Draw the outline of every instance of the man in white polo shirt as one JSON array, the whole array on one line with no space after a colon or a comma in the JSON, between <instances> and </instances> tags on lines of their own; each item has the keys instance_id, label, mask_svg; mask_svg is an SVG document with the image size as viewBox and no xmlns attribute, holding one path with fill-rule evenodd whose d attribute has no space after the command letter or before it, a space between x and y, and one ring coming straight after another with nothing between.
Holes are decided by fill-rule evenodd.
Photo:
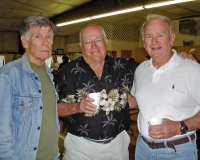
<instances>
[{"instance_id":1,"label":"man in white polo shirt","mask_svg":"<svg viewBox=\"0 0 200 160\"><path fill-rule=\"evenodd\" d=\"M131 92L132 97L129 97L129 104L131 108L134 107L135 99L140 110L138 118L138 127L140 133L137 140L135 158L137 160L157 159L168 160L197 160L196 137L195 131L200 128L200 84L199 86L200 78L200 69L199 64L188 59L183 59L177 55L176 51L171 49L175 39L175 35L172 31L172 24L168 18L160 15L148 15L146 21L142 27L142 35L145 49L151 57L151 59L142 63L136 70L133 86ZM150 118L156 118L154 117L163 118L162 124L149 126L148 122Z\"/></svg>"}]
</instances>

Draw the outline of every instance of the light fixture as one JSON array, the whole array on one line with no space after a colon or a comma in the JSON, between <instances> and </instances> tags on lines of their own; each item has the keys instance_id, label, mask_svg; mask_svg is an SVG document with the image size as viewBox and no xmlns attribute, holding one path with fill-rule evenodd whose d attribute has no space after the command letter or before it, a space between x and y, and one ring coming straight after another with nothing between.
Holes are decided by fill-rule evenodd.
<instances>
[{"instance_id":1,"label":"light fixture","mask_svg":"<svg viewBox=\"0 0 200 160\"><path fill-rule=\"evenodd\" d=\"M158 3L153 4L144 6L144 7L148 9L149 8L151 8L163 6L174 4L186 2L192 1L194 0L175 0L171 1Z\"/></svg>"},{"instance_id":2,"label":"light fixture","mask_svg":"<svg viewBox=\"0 0 200 160\"><path fill-rule=\"evenodd\" d=\"M81 22L87 21L91 20L91 17L86 17L88 18L84 18L71 21L57 24L56 26L60 27L61 26L68 25Z\"/></svg>"},{"instance_id":3,"label":"light fixture","mask_svg":"<svg viewBox=\"0 0 200 160\"><path fill-rule=\"evenodd\" d=\"M145 5L144 7L136 7L123 10L121 10L113 12L106 13L104 14L96 15L89 17L80 19L67 22L57 24L56 26L60 27L61 26L68 25L81 22L88 21L94 19L95 19L111 16L125 13L132 12L140 10L143 10L144 8L149 9L147 8L152 8L162 6L173 4L181 3L186 2L193 1L195 0L172 0L174 1L169 1L165 2L157 3L149 5Z\"/></svg>"},{"instance_id":4,"label":"light fixture","mask_svg":"<svg viewBox=\"0 0 200 160\"><path fill-rule=\"evenodd\" d=\"M143 10L145 8L141 7L134 7L136 8L131 8L123 10L115 11L116 12L111 12L103 14L92 16L91 19L96 19L110 16L115 15L121 14L125 13L132 12L140 10Z\"/></svg>"},{"instance_id":5,"label":"light fixture","mask_svg":"<svg viewBox=\"0 0 200 160\"><path fill-rule=\"evenodd\" d=\"M68 25L81 22L88 21L94 19L103 18L101 17L106 17L114 15L121 14L125 13L132 12L144 9L143 7L136 7L127 9L124 10L120 10L115 12L111 12L104 14L102 14L90 17L80 19L67 22L57 24L56 26L60 27L61 26Z\"/></svg>"}]
</instances>

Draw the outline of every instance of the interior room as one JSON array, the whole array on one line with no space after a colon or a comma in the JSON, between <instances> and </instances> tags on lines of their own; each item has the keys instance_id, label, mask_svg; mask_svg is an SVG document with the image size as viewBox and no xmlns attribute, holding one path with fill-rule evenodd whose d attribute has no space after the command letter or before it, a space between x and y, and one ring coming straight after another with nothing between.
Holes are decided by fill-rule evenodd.
<instances>
[{"instance_id":1,"label":"interior room","mask_svg":"<svg viewBox=\"0 0 200 160\"><path fill-rule=\"evenodd\" d=\"M56 25L56 33L54 39L52 54L57 56L60 63L62 62L62 56L66 55L69 57L69 61L72 61L81 55L81 49L79 45L79 33L83 27L89 24L96 24L102 26L105 30L108 40L107 55L115 57L120 57L128 59L134 58L136 62L140 63L146 60L147 53L143 45L140 31L146 15L152 13L164 15L168 17L172 20L173 30L176 35L176 39L173 48L180 52L184 51L188 53L190 49L195 48L197 51L196 55L199 60L200 58L200 0L194 0L165 4L167 2L173 2L169 0L41 0L1 0L0 3L1 8L0 17L0 67L12 61L15 54L24 55L24 50L21 44L19 32L19 27L21 22L25 17L33 15L42 15L47 17ZM134 160L134 152L138 133L137 124L137 120L138 110L130 110L130 116L131 120L130 127L126 130L131 139L129 150L129 159ZM61 134L59 144L60 152L64 153L63 139L67 135L67 131L63 130ZM52 60L52 56L47 63L50 68L53 60ZM119 12L118 11L127 10L123 13ZM161 4L155 7L154 4ZM60 158L62 160L62 154Z\"/></svg>"}]
</instances>

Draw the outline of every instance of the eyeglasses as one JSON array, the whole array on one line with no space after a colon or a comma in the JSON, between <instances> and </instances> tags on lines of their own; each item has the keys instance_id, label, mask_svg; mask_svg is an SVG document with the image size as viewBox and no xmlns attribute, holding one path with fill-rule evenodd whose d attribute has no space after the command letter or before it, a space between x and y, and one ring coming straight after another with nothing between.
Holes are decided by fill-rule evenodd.
<instances>
[{"instance_id":1,"label":"eyeglasses","mask_svg":"<svg viewBox=\"0 0 200 160\"><path fill-rule=\"evenodd\" d=\"M84 42L81 43L88 46L89 46L93 44L94 43L97 45L103 44L101 43L105 40L103 39L96 39L94 40L88 40Z\"/></svg>"}]
</instances>

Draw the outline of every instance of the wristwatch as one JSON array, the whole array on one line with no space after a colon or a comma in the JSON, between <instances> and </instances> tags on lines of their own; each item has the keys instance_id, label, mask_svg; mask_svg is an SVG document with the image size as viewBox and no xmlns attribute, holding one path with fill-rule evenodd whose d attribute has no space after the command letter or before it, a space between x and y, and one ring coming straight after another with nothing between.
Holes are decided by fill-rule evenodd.
<instances>
[{"instance_id":1,"label":"wristwatch","mask_svg":"<svg viewBox=\"0 0 200 160\"><path fill-rule=\"evenodd\" d=\"M182 134L186 134L188 132L188 128L186 124L185 125L184 121L180 121L181 126L180 130Z\"/></svg>"}]
</instances>

